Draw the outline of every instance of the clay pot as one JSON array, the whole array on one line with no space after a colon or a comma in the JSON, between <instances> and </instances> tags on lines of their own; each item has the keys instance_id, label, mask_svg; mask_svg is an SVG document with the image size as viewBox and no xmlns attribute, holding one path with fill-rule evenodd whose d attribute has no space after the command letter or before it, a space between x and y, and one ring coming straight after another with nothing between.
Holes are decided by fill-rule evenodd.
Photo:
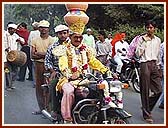
<instances>
[{"instance_id":1,"label":"clay pot","mask_svg":"<svg viewBox=\"0 0 168 128\"><path fill-rule=\"evenodd\" d=\"M88 7L88 4L65 4L67 11L74 10L79 10L86 11Z\"/></svg>"},{"instance_id":2,"label":"clay pot","mask_svg":"<svg viewBox=\"0 0 168 128\"><path fill-rule=\"evenodd\" d=\"M71 11L69 12L64 16L64 20L66 23L67 24L70 26L71 25L80 19L85 23L83 24L87 24L89 20L89 17L82 11Z\"/></svg>"}]
</instances>

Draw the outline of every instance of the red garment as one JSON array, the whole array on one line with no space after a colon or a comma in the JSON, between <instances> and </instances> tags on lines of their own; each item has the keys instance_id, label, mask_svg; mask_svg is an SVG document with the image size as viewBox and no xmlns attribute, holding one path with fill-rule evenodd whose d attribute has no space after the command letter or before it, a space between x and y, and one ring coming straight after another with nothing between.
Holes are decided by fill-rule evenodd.
<instances>
[{"instance_id":1,"label":"red garment","mask_svg":"<svg viewBox=\"0 0 168 128\"><path fill-rule=\"evenodd\" d=\"M17 29L16 33L25 40L25 43L20 45L23 45L21 46L28 45L28 38L30 33L27 29L21 28L22 29Z\"/></svg>"},{"instance_id":2,"label":"red garment","mask_svg":"<svg viewBox=\"0 0 168 128\"><path fill-rule=\"evenodd\" d=\"M114 57L115 53L115 43L123 39L122 38L122 37L120 33L116 33L114 36L113 40L111 41L112 49L112 57Z\"/></svg>"}]
</instances>

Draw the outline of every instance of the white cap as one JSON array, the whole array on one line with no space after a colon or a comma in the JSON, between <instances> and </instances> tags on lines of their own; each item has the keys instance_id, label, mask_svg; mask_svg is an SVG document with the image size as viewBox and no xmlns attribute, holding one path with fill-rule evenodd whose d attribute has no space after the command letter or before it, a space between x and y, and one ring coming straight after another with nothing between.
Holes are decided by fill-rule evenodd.
<instances>
[{"instance_id":1,"label":"white cap","mask_svg":"<svg viewBox=\"0 0 168 128\"><path fill-rule=\"evenodd\" d=\"M92 31L89 27L86 31Z\"/></svg>"},{"instance_id":2,"label":"white cap","mask_svg":"<svg viewBox=\"0 0 168 128\"><path fill-rule=\"evenodd\" d=\"M39 25L39 23L37 22L33 22L32 25L34 27L38 27Z\"/></svg>"},{"instance_id":3,"label":"white cap","mask_svg":"<svg viewBox=\"0 0 168 128\"><path fill-rule=\"evenodd\" d=\"M17 29L17 25L15 24L8 24L7 28L12 28Z\"/></svg>"},{"instance_id":4,"label":"white cap","mask_svg":"<svg viewBox=\"0 0 168 128\"><path fill-rule=\"evenodd\" d=\"M50 23L48 21L44 20L42 20L41 22L40 20L38 27L49 27Z\"/></svg>"},{"instance_id":5,"label":"white cap","mask_svg":"<svg viewBox=\"0 0 168 128\"><path fill-rule=\"evenodd\" d=\"M56 33L61 31L68 30L70 29L65 25L59 24L61 25L56 26L54 29Z\"/></svg>"}]
</instances>

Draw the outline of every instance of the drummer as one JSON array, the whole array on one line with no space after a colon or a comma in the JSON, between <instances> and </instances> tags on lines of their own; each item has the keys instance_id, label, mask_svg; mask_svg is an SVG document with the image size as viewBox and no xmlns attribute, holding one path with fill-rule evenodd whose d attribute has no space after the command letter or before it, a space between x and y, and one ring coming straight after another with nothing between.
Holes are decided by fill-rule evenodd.
<instances>
[{"instance_id":1,"label":"drummer","mask_svg":"<svg viewBox=\"0 0 168 128\"><path fill-rule=\"evenodd\" d=\"M15 33L17 28L17 25L13 23L9 23L7 27L7 31L4 31L4 53L5 53L3 61L4 61L5 76L6 80L6 90L10 91L11 90L15 88L13 85L13 82L16 80L17 74L18 69L16 65L12 64L6 60L6 55L7 55L9 51L14 50L20 50L21 46L20 44L25 42L24 39Z\"/></svg>"}]
</instances>

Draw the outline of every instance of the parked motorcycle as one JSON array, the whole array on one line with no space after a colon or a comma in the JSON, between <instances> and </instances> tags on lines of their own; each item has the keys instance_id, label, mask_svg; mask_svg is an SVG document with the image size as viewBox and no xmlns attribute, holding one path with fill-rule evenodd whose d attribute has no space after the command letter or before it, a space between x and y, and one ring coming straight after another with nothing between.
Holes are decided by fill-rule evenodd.
<instances>
[{"instance_id":1,"label":"parked motorcycle","mask_svg":"<svg viewBox=\"0 0 168 128\"><path fill-rule=\"evenodd\" d=\"M132 115L128 113L123 109L118 107L116 97L116 93L120 92L122 88L121 89L122 83L119 81L114 81L110 78L111 79L108 78L106 79L109 85L109 90L111 98L112 98L113 106L106 104L104 97L103 88L104 90L104 85L99 83L99 79L97 78L93 75L89 73L90 74L85 75L81 81L76 85L78 86L75 90L75 102L72 108L72 113L73 123L76 124L128 124L131 116ZM57 118L52 117L52 114L46 109L42 110L43 115L45 116L53 122L51 123L60 124L64 123L64 121L60 113L57 114ZM49 84L46 84L42 85L43 90L46 91L49 89ZM46 77L48 77L48 74L45 74Z\"/></svg>"},{"instance_id":2,"label":"parked motorcycle","mask_svg":"<svg viewBox=\"0 0 168 128\"><path fill-rule=\"evenodd\" d=\"M134 92L138 92L138 93L140 92L139 81L140 83L139 76L139 69L140 71L139 64L139 59L135 57L134 57L130 59L127 59L123 60L123 65L119 79L121 81L124 83L126 83L130 86L136 91ZM114 60L114 59L109 60L111 61L111 65L110 68L111 66L110 70L114 72L116 72L117 63Z\"/></svg>"}]
</instances>

